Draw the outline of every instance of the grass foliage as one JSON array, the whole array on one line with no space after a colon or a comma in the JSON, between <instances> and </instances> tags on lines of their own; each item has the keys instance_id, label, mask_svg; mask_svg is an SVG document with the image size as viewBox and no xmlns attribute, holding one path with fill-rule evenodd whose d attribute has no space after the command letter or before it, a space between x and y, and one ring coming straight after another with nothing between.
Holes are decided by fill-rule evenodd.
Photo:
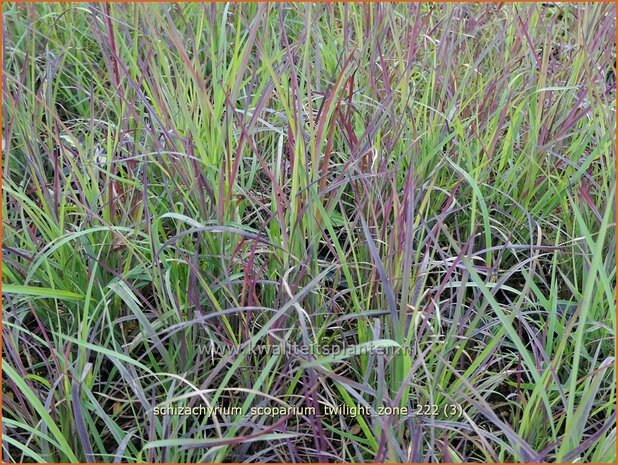
<instances>
[{"instance_id":1,"label":"grass foliage","mask_svg":"<svg viewBox=\"0 0 618 465\"><path fill-rule=\"evenodd\" d=\"M3 159L2 163L3 279L3 461L151 462L508 461L615 462L615 312L615 6L611 4L19 4L3 3ZM155 415L164 406L240 407L210 415ZM264 407L295 408L309 413L269 415ZM281 343L310 349L292 352L272 350ZM390 408L409 408L408 414L379 415ZM327 407L363 408L359 415Z\"/></svg>"}]
</instances>

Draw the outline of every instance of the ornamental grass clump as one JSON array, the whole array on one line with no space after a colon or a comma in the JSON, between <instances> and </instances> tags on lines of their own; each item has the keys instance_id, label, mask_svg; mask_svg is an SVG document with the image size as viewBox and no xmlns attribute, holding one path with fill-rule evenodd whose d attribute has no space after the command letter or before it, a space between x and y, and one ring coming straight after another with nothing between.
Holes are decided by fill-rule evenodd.
<instances>
[{"instance_id":1,"label":"ornamental grass clump","mask_svg":"<svg viewBox=\"0 0 618 465\"><path fill-rule=\"evenodd\" d=\"M3 89L2 228L3 462L614 462L616 433L615 338L616 231L615 226L615 4L222 3L212 4L20 4L3 2Z\"/></svg>"}]
</instances>

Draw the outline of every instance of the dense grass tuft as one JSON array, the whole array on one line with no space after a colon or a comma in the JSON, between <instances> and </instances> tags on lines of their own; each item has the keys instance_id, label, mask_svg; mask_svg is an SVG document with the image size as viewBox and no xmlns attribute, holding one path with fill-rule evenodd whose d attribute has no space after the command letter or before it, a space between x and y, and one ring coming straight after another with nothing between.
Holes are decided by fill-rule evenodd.
<instances>
[{"instance_id":1,"label":"dense grass tuft","mask_svg":"<svg viewBox=\"0 0 618 465\"><path fill-rule=\"evenodd\" d=\"M3 315L3 461L242 462L388 461L401 462L614 462L616 433L615 344L615 155L615 6L611 4L85 4L3 4ZM169 407L227 407L213 414L161 415Z\"/></svg>"}]
</instances>

